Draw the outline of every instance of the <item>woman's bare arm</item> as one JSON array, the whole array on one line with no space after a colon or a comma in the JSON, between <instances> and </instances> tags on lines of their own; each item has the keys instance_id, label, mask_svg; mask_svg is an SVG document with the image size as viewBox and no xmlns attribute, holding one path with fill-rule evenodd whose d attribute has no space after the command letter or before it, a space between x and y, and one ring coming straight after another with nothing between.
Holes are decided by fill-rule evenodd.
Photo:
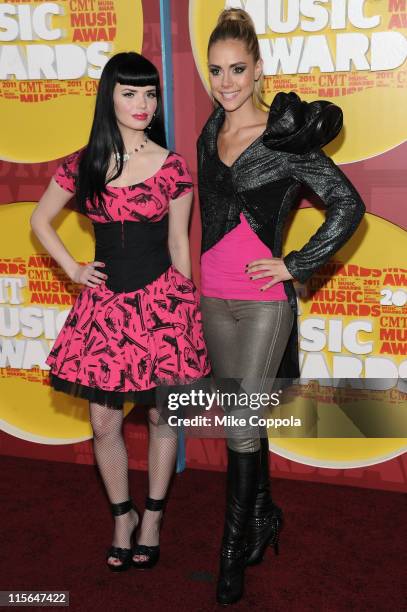
<instances>
[{"instance_id":1,"label":"woman's bare arm","mask_svg":"<svg viewBox=\"0 0 407 612\"><path fill-rule=\"evenodd\" d=\"M100 284L107 276L95 269L98 266L105 266L100 262L93 262L87 265L82 265L75 260L64 245L51 223L71 198L72 194L64 190L52 178L48 186L31 217L31 227L43 246L47 251L73 281L93 287Z\"/></svg>"},{"instance_id":2,"label":"woman's bare arm","mask_svg":"<svg viewBox=\"0 0 407 612\"><path fill-rule=\"evenodd\" d=\"M170 202L169 209L169 232L168 245L172 262L175 267L183 274L187 277L191 279L191 264L189 244L189 220L193 196L192 192L184 196Z\"/></svg>"}]
</instances>

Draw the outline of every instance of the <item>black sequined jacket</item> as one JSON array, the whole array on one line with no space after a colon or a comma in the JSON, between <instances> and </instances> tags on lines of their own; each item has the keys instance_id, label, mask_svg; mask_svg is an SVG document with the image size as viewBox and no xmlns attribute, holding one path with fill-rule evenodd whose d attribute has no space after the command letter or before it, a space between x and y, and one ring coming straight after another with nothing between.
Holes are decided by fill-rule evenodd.
<instances>
[{"instance_id":1,"label":"black sequined jacket","mask_svg":"<svg viewBox=\"0 0 407 612\"><path fill-rule=\"evenodd\" d=\"M317 231L300 250L288 253L283 259L291 275L300 282L305 282L317 268L328 261L354 233L365 211L365 207L357 191L338 167L320 149L336 136L342 128L342 110L328 101L304 102L294 93L277 93L272 103L265 132L246 149L230 167L223 164L218 155L217 138L225 116L223 108L216 109L207 122L198 140L198 180L202 222L202 253L214 246L222 237L240 223L239 217L242 212L255 233L271 250L274 257L281 257L284 225L291 210L298 203L301 186L305 185L318 195L326 207L326 218ZM295 378L299 375L297 318L278 373L279 378ZM285 281L284 286L290 306L297 312L296 295L292 281Z\"/></svg>"}]
</instances>

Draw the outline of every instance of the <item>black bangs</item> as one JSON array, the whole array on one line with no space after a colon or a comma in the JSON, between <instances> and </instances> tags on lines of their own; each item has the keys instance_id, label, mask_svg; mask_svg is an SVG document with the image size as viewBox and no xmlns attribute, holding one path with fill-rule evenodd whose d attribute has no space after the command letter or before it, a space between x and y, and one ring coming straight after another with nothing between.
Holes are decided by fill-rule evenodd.
<instances>
[{"instance_id":1,"label":"black bangs","mask_svg":"<svg viewBox=\"0 0 407 612\"><path fill-rule=\"evenodd\" d=\"M117 67L116 82L125 85L144 87L145 86L159 86L159 73L155 66L148 60L144 57L134 52L120 54L121 61L117 63Z\"/></svg>"}]
</instances>

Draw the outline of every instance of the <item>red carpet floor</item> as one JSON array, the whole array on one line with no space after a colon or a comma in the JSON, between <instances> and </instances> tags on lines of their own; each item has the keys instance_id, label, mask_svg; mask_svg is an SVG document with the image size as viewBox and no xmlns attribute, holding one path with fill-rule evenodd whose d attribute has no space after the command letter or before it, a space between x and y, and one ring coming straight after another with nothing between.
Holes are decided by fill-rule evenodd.
<instances>
[{"instance_id":1,"label":"red carpet floor","mask_svg":"<svg viewBox=\"0 0 407 612\"><path fill-rule=\"evenodd\" d=\"M224 503L224 474L189 470L176 477L167 508L162 534L162 557L155 569L143 572L132 570L123 574L112 574L104 565L104 552L110 543L112 523L105 497L93 466L88 466L1 457L1 551L0 590L70 590L71 611L134 611L158 612L162 610L200 612L223 609L214 602L217 556L221 534ZM281 550L278 558L269 549L264 563L247 571L245 599L228 609L286 612L327 611L407 611L407 553L406 496L398 493L280 480L274 483L275 499L285 510L286 524L281 539ZM141 505L145 495L146 473L132 471L131 488L137 506Z\"/></svg>"}]
</instances>

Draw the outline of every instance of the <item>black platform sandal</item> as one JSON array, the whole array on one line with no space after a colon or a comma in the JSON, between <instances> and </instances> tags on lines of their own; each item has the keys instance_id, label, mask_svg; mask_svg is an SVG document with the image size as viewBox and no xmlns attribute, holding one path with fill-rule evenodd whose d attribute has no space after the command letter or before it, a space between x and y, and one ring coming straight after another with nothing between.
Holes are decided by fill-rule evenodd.
<instances>
[{"instance_id":1,"label":"black platform sandal","mask_svg":"<svg viewBox=\"0 0 407 612\"><path fill-rule=\"evenodd\" d=\"M109 569L114 572L120 572L128 570L132 564L132 548L123 548L112 546L107 552L106 563ZM115 504L111 504L111 508L113 516L119 516L127 513L133 509L138 513L131 499L124 502ZM107 562L107 561L111 557L118 559L121 563L117 565ZM139 522L138 521L134 529L138 526Z\"/></svg>"},{"instance_id":2,"label":"black platform sandal","mask_svg":"<svg viewBox=\"0 0 407 612\"><path fill-rule=\"evenodd\" d=\"M160 545L153 546L149 546L138 544L137 543L132 552L132 563L135 568L140 569L151 569L158 563L160 555ZM145 507L147 510L154 511L161 511L164 507L165 499L157 500L147 497ZM146 556L148 559L141 561L135 561L133 557L137 555Z\"/></svg>"}]
</instances>

